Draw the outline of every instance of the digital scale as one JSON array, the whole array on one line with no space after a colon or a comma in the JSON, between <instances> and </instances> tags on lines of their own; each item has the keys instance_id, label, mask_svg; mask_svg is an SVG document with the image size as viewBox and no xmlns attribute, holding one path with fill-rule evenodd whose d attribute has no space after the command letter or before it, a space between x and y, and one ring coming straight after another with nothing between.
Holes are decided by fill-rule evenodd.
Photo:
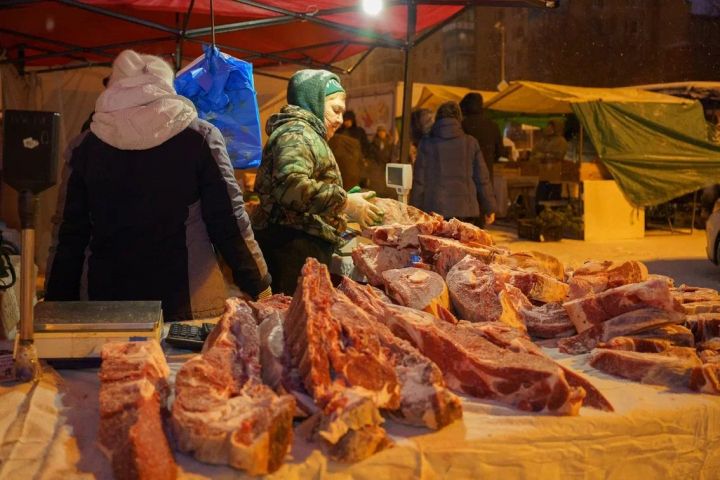
<instances>
[{"instance_id":1,"label":"digital scale","mask_svg":"<svg viewBox=\"0 0 720 480\"><path fill-rule=\"evenodd\" d=\"M52 363L78 364L82 365L99 364L101 351L104 344L110 342L144 341L154 339L160 342L163 330L163 319L160 301L72 301L68 302L41 302L36 305L34 311L34 342L39 358L47 360Z\"/></svg>"},{"instance_id":2,"label":"digital scale","mask_svg":"<svg viewBox=\"0 0 720 480\"><path fill-rule=\"evenodd\" d=\"M386 185L390 188L395 188L398 195L398 201L405 204L408 204L408 194L412 188L413 176L413 168L411 164L389 163L386 166Z\"/></svg>"}]
</instances>

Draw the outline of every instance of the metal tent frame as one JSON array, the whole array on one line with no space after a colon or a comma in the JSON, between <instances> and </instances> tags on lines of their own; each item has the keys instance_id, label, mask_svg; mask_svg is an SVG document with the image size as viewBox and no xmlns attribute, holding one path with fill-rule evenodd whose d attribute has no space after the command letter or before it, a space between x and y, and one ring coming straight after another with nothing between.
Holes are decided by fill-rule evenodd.
<instances>
[{"instance_id":1,"label":"metal tent frame","mask_svg":"<svg viewBox=\"0 0 720 480\"><path fill-rule=\"evenodd\" d=\"M413 75L412 51L432 35L457 18L476 6L550 8L557 7L557 0L386 0L385 8L406 7L407 21L405 38L398 39L369 28L362 28L334 21L328 17L352 14L362 15L361 1L353 5L301 13L275 4L258 0L230 0L234 3L260 11L273 16L214 25L211 0L211 27L188 28L197 0L190 0L186 12L175 14L175 26L170 26L116 10L77 0L53 0L58 4L154 30L159 34L154 37L93 46L83 46L27 33L14 28L0 27L0 33L19 39L21 43L5 48L16 49L15 57L2 60L0 64L15 64L22 75L30 63L46 60L67 60L65 64L32 70L35 74L97 66L110 66L117 49L134 48L171 41L175 41L175 51L164 55L173 57L177 70L181 67L183 60L193 60L183 55L184 45L210 43L202 38L209 37L220 49L237 54L248 61L261 59L265 61L263 67L255 70L255 74L282 79L287 79L262 69L278 65L293 64L309 68L321 68L340 74L350 74L377 48L397 49L404 52L403 114L400 159L407 159L409 151L411 98ZM279 50L263 52L215 41L216 37L239 31L294 24L300 22L307 22L349 36L343 39L293 46ZM416 31L418 6L443 6L459 8L453 14L421 32ZM344 69L333 64L345 55L351 46L360 51L360 55L350 67ZM48 2L44 0L5 0L0 6L1 11ZM329 47L337 48L330 60L325 62L313 59L312 51ZM41 52L27 56L25 50ZM88 54L105 60L88 59Z\"/></svg>"}]
</instances>

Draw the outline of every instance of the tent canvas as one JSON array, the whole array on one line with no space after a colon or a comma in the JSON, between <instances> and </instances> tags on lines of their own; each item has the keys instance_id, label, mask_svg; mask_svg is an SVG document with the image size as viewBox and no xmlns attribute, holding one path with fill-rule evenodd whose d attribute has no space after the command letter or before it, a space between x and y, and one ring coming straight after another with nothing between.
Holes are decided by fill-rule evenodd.
<instances>
[{"instance_id":1,"label":"tent canvas","mask_svg":"<svg viewBox=\"0 0 720 480\"><path fill-rule=\"evenodd\" d=\"M471 93L480 93L485 103L489 102L498 93L491 91L474 90L462 87L430 84L421 84L422 86L420 97L417 101L413 103L413 108L427 108L435 111L443 103L447 101L454 101L459 103L466 94Z\"/></svg>"},{"instance_id":2,"label":"tent canvas","mask_svg":"<svg viewBox=\"0 0 720 480\"><path fill-rule=\"evenodd\" d=\"M510 87L488 102L487 107L498 111L537 114L575 114L587 132L601 159L613 176L629 202L638 207L656 205L714 183L720 183L720 146L709 141L701 105L696 101L679 98L631 87L600 89L546 84L534 82L513 82Z\"/></svg>"},{"instance_id":3,"label":"tent canvas","mask_svg":"<svg viewBox=\"0 0 720 480\"><path fill-rule=\"evenodd\" d=\"M595 101L627 103L687 104L688 100L643 90L635 87L599 88L568 86L526 81L511 82L510 86L492 98L485 106L494 110L530 114L550 114L573 113L572 104Z\"/></svg>"},{"instance_id":4,"label":"tent canvas","mask_svg":"<svg viewBox=\"0 0 720 480\"><path fill-rule=\"evenodd\" d=\"M676 82L655 84L639 85L635 87L640 89L676 96L701 100L720 101L720 82L698 81L688 81L686 82Z\"/></svg>"},{"instance_id":5,"label":"tent canvas","mask_svg":"<svg viewBox=\"0 0 720 480\"><path fill-rule=\"evenodd\" d=\"M708 141L702 108L697 101L689 105L679 104L652 104L615 103L595 101L574 104L572 108L583 124L600 157L630 202L636 206L653 206L713 184L720 183L720 146Z\"/></svg>"}]
</instances>

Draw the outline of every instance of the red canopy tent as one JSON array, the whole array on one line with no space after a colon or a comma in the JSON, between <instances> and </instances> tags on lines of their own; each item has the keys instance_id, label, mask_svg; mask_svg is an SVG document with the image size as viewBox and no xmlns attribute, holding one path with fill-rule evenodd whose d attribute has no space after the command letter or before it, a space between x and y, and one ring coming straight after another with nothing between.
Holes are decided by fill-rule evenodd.
<instances>
[{"instance_id":1,"label":"red canopy tent","mask_svg":"<svg viewBox=\"0 0 720 480\"><path fill-rule=\"evenodd\" d=\"M252 63L256 73L263 74L263 67L291 64L314 68L324 68L341 73L350 73L376 47L401 49L406 52L405 84L408 91L411 85L410 52L416 45L469 8L477 6L555 7L556 0L385 0L382 14L374 16L364 13L358 0L164 0L4 0L0 5L0 45L7 58L0 63L14 63L21 72L31 68L36 72L106 65L122 50L127 48L172 58L177 68L200 55L202 45L214 41L221 50ZM348 69L337 68L336 62L361 53L359 59ZM409 116L410 100L407 93L404 116Z\"/></svg>"},{"instance_id":2,"label":"red canopy tent","mask_svg":"<svg viewBox=\"0 0 720 480\"><path fill-rule=\"evenodd\" d=\"M174 58L178 65L182 59L193 59L201 54L201 44L212 42L211 25L214 18L216 41L219 47L253 63L255 68L286 63L329 68L337 61L379 47L406 49L415 46L431 33L468 8L477 5L514 6L554 6L555 0L401 1L386 1L384 10L377 17L364 14L358 0L317 0L313 2L293 0L62 0L52 1L24 0L5 0L0 6L0 46L7 51L7 61L24 67L51 66L77 67L108 62L121 50L127 48ZM414 38L408 41L408 17L414 17Z\"/></svg>"}]
</instances>

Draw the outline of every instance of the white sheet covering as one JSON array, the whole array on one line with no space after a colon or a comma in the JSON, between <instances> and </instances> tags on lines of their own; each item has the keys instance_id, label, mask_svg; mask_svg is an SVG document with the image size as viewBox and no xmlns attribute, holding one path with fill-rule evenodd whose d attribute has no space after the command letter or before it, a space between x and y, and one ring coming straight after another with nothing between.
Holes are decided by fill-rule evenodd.
<instances>
[{"instance_id":1,"label":"white sheet covering","mask_svg":"<svg viewBox=\"0 0 720 480\"><path fill-rule=\"evenodd\" d=\"M642 385L604 375L587 366L586 356L570 357L546 350L563 364L586 374L617 408L614 414L583 408L579 417L558 417L524 414L493 403L464 399L465 419L437 432L405 427L388 421L386 425L397 442L396 446L355 465L341 465L328 461L313 444L307 443L298 429L292 452L292 458L271 478L304 479L390 479L483 478L521 479L550 478L577 479L718 479L720 470L720 397L690 393L669 393L662 388ZM62 379L49 373L36 388L28 403L23 394L30 388L26 385L0 388L0 478L111 478L109 466L95 444L98 419L96 370L80 371L61 371ZM176 454L182 479L241 478L233 469L202 464L185 455ZM173 372L179 367L182 357L170 357Z\"/></svg>"}]
</instances>

